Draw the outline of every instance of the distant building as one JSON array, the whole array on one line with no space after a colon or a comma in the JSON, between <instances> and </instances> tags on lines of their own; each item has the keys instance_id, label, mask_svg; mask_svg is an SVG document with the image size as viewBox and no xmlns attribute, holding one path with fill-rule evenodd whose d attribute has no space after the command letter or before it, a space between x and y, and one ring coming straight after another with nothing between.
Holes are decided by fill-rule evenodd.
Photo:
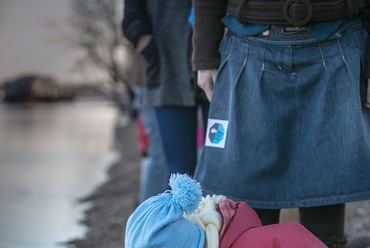
<instances>
[{"instance_id":1,"label":"distant building","mask_svg":"<svg viewBox=\"0 0 370 248\"><path fill-rule=\"evenodd\" d=\"M0 90L0 99L6 102L24 102L47 101L73 100L74 96L73 90L69 88L59 86L53 78L48 76L34 75L24 75L12 80L8 80L4 82Z\"/></svg>"}]
</instances>

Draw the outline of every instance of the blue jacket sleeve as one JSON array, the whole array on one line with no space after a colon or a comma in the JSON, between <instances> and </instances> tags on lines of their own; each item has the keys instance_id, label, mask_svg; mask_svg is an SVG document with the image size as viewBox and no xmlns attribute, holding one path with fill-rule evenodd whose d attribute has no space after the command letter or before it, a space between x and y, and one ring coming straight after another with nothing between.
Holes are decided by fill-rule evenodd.
<instances>
[{"instance_id":1,"label":"blue jacket sleeve","mask_svg":"<svg viewBox=\"0 0 370 248\"><path fill-rule=\"evenodd\" d=\"M124 16L122 26L123 35L136 47L138 39L141 35L147 34L151 34L152 32L150 21L148 15L147 16L146 0L124 0Z\"/></svg>"}]
</instances>

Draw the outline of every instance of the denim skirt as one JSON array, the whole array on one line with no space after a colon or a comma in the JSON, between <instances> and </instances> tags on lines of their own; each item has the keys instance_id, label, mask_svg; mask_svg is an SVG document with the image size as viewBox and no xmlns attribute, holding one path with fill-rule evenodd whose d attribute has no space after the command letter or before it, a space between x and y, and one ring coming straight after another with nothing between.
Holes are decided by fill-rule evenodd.
<instances>
[{"instance_id":1,"label":"denim skirt","mask_svg":"<svg viewBox=\"0 0 370 248\"><path fill-rule=\"evenodd\" d=\"M229 30L221 44L220 51L222 59L215 83L210 110L205 144L194 177L201 183L204 194L220 194L236 201L244 201L254 208L274 209L318 206L370 199L370 110L364 107L366 96L366 85L363 74L367 50L367 35L362 18L346 22L326 40L320 40L307 31L295 33L286 33L279 29L271 29L268 36L243 36Z\"/></svg>"}]
</instances>

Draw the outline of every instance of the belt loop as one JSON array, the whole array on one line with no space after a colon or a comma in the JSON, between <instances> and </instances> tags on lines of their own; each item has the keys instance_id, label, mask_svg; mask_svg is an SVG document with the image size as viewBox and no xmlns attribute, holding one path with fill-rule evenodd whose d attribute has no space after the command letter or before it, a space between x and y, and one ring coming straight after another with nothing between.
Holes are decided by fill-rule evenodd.
<instances>
[{"instance_id":1,"label":"belt loop","mask_svg":"<svg viewBox=\"0 0 370 248\"><path fill-rule=\"evenodd\" d=\"M348 14L347 12L347 17L349 17L349 18L353 16L355 12L355 9L354 4L352 0L346 0L347 8Z\"/></svg>"},{"instance_id":2,"label":"belt loop","mask_svg":"<svg viewBox=\"0 0 370 248\"><path fill-rule=\"evenodd\" d=\"M247 2L249 0L241 0L238 6L237 11L237 16L236 16L238 21L242 23L242 11L243 7Z\"/></svg>"}]
</instances>

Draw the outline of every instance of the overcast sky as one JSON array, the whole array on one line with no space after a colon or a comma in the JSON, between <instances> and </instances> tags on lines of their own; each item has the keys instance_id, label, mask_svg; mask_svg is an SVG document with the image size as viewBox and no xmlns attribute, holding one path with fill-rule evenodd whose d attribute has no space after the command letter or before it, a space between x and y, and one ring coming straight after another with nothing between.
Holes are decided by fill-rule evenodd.
<instances>
[{"instance_id":1,"label":"overcast sky","mask_svg":"<svg viewBox=\"0 0 370 248\"><path fill-rule=\"evenodd\" d=\"M0 82L7 78L14 77L25 72L32 72L45 73L54 76L61 81L67 81L74 77L70 72L74 55L72 51L62 46L62 42L57 42L60 37L58 30L53 24L63 25L63 23L69 15L69 0L0 0Z\"/></svg>"}]
</instances>

